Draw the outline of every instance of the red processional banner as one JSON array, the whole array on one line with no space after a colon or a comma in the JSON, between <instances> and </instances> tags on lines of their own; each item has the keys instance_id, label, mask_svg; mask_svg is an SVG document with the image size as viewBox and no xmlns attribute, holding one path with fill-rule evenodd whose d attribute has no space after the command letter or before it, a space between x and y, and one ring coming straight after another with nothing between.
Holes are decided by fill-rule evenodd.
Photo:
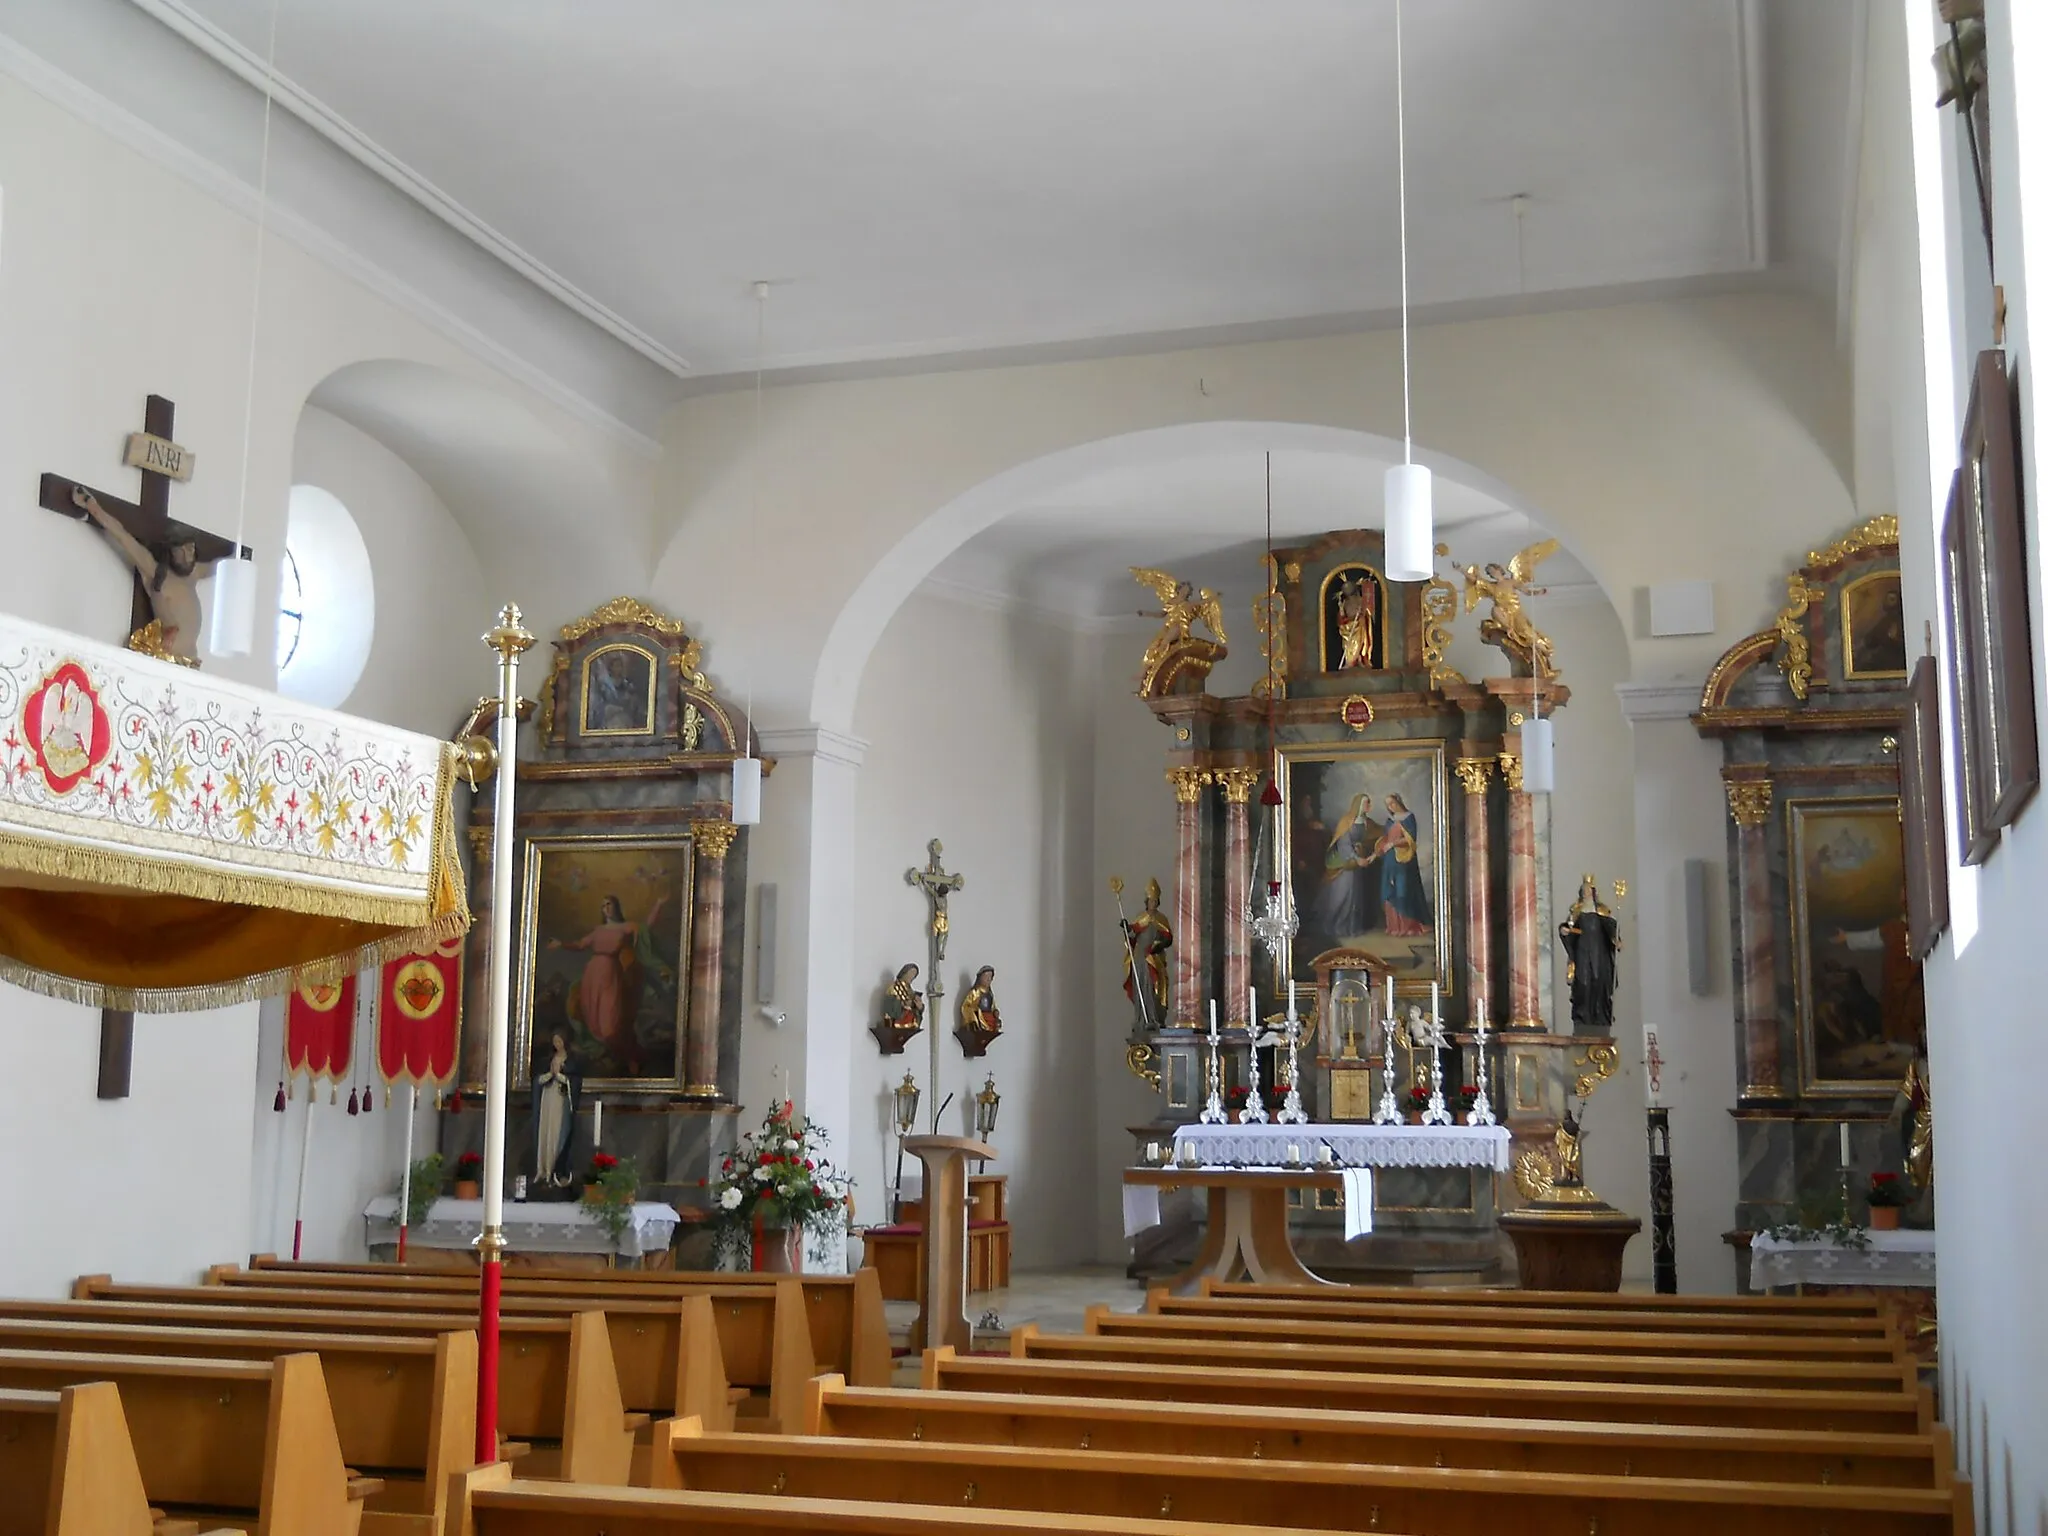
<instances>
[{"instance_id":1,"label":"red processional banner","mask_svg":"<svg viewBox=\"0 0 2048 1536\"><path fill-rule=\"evenodd\" d=\"M289 996L286 1021L285 1066L287 1074L305 1073L310 1078L324 1078L335 1084L350 1075L356 1020L356 979L352 974L340 981L302 985Z\"/></svg>"},{"instance_id":2,"label":"red processional banner","mask_svg":"<svg viewBox=\"0 0 2048 1536\"><path fill-rule=\"evenodd\" d=\"M402 1083L439 1089L454 1076L461 1015L461 977L463 940L459 935L443 941L430 950L404 955L387 962L381 970L377 1008L377 1065L387 1085Z\"/></svg>"}]
</instances>

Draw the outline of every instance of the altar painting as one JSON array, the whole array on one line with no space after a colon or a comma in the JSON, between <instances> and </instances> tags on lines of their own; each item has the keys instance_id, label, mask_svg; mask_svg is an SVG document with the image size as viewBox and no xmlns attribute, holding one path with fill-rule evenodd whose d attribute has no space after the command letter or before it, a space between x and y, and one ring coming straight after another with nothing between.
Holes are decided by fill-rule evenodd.
<instances>
[{"instance_id":1,"label":"altar painting","mask_svg":"<svg viewBox=\"0 0 2048 1536\"><path fill-rule=\"evenodd\" d=\"M634 644L614 643L590 651L583 660L580 716L581 734L587 737L652 736L655 726L655 700L656 658L648 651Z\"/></svg>"},{"instance_id":2,"label":"altar painting","mask_svg":"<svg viewBox=\"0 0 2048 1536\"><path fill-rule=\"evenodd\" d=\"M1896 797L1846 800L1791 800L1787 806L1792 882L1792 921L1797 984L1802 1093L1869 1094L1869 1084L1900 1081L1915 1057L1925 1028L1921 968L1912 958L1905 907L1904 850Z\"/></svg>"},{"instance_id":3,"label":"altar painting","mask_svg":"<svg viewBox=\"0 0 2048 1536\"><path fill-rule=\"evenodd\" d=\"M1444 756L1441 742L1284 751L1290 887L1300 924L1293 951L1296 978L1311 981L1313 958L1335 948L1362 951L1389 965L1401 986L1450 982Z\"/></svg>"},{"instance_id":4,"label":"altar painting","mask_svg":"<svg viewBox=\"0 0 2048 1536\"><path fill-rule=\"evenodd\" d=\"M594 1085L605 1082L657 1091L681 1091L693 870L693 846L687 837L534 837L529 845L522 927L523 946L513 1056L518 1083L524 1084L550 1060L554 1035L561 1034L572 1067Z\"/></svg>"},{"instance_id":5,"label":"altar painting","mask_svg":"<svg viewBox=\"0 0 2048 1536\"><path fill-rule=\"evenodd\" d=\"M1845 584L1840 599L1845 678L1852 680L1904 681L1908 674L1909 655L1902 602L1901 577L1896 569L1877 571Z\"/></svg>"}]
</instances>

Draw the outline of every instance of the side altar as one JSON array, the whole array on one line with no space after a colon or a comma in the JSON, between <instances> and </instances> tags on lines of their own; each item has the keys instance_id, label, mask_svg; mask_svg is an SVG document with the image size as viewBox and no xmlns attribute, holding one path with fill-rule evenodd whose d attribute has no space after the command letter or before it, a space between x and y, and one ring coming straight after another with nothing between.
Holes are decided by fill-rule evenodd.
<instances>
[{"instance_id":1,"label":"side altar","mask_svg":"<svg viewBox=\"0 0 2048 1536\"><path fill-rule=\"evenodd\" d=\"M642 1198L678 1204L702 1202L701 1184L735 1142L744 941L746 834L730 817L732 763L751 744L749 721L711 686L702 668L702 643L679 622L630 598L617 598L560 629L534 714L535 752L517 763L507 1179L528 1178L531 1200L574 1199L596 1147L636 1163ZM472 901L479 915L466 951L468 996L486 995L493 808L481 795L471 813ZM482 1147L482 1116L454 1115L444 1119L444 1155ZM465 1027L460 1072L465 1089L484 1078L483 1031ZM485 700L466 729L489 729L497 703Z\"/></svg>"},{"instance_id":2,"label":"side altar","mask_svg":"<svg viewBox=\"0 0 2048 1536\"><path fill-rule=\"evenodd\" d=\"M1508 676L1470 681L1444 660L1461 594L1448 575L1409 585L1386 580L1383 535L1352 530L1269 552L1253 618L1266 668L1250 693L1222 698L1206 691L1209 672L1227 652L1220 598L1156 571L1133 572L1161 595L1165 625L1144 656L1137 694L1171 735L1163 771L1178 812L1170 906L1155 889L1130 924L1128 1066L1157 1091L1157 1114L1131 1129L1138 1163L1201 1113L1210 1094L1208 1021L1218 1011L1220 1092L1235 1118L1272 1114L1291 1085L1308 1120L1332 1124L1369 1122L1389 1086L1402 1109L1424 1107L1435 1059L1424 1017L1442 1019L1443 1096L1453 1116L1484 1066L1494 1112L1511 1139L1511 1159L1548 1160L1594 1040L1551 1025L1553 946L1548 798L1524 788L1522 736L1530 719L1550 716L1570 699L1550 647L1521 607L1531 570L1555 545L1534 545L1505 566L1463 567L1464 607L1493 601L1479 633L1508 656ZM1497 1218L1518 1192L1490 1166L1384 1166L1374 1175L1371 1235L1345 1241L1341 1189L1310 1184L1289 1191L1295 1249L1317 1273L1398 1278L1434 1273L1500 1277L1513 1260ZM1194 1251L1193 1212L1186 1207L1137 1243L1137 1273L1180 1270ZM1291 993L1303 1021L1298 1084L1289 1084L1283 1030ZM1584 1027L1604 1047L1613 1022L1593 1009Z\"/></svg>"}]
</instances>

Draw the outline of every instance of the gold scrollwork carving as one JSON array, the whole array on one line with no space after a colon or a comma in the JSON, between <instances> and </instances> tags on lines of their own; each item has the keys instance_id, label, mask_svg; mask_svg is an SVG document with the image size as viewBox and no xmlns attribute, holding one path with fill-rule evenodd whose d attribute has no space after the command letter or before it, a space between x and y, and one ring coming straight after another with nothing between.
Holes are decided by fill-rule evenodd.
<instances>
[{"instance_id":1,"label":"gold scrollwork carving","mask_svg":"<svg viewBox=\"0 0 2048 1536\"><path fill-rule=\"evenodd\" d=\"M1523 765L1521 757L1515 753L1502 752L1496 756L1504 779L1510 791L1518 793L1523 792Z\"/></svg>"},{"instance_id":2,"label":"gold scrollwork carving","mask_svg":"<svg viewBox=\"0 0 2048 1536\"><path fill-rule=\"evenodd\" d=\"M1176 766L1166 769L1166 778L1173 788L1176 801L1181 804L1193 804L1199 800L1201 789L1213 780L1210 770L1190 767Z\"/></svg>"},{"instance_id":3,"label":"gold scrollwork carving","mask_svg":"<svg viewBox=\"0 0 2048 1536\"><path fill-rule=\"evenodd\" d=\"M557 637L561 643L572 643L609 624L637 624L645 627L670 640L683 638L686 632L684 624L631 597L621 596L610 600L590 613L563 626Z\"/></svg>"},{"instance_id":4,"label":"gold scrollwork carving","mask_svg":"<svg viewBox=\"0 0 2048 1536\"><path fill-rule=\"evenodd\" d=\"M1252 684L1251 693L1254 697L1284 699L1287 695L1287 674L1290 662L1287 646L1286 623L1286 599L1279 589L1278 562L1274 556L1264 556L1268 577L1268 590L1252 602L1253 625L1260 638L1261 656L1266 665L1262 675Z\"/></svg>"},{"instance_id":5,"label":"gold scrollwork carving","mask_svg":"<svg viewBox=\"0 0 2048 1536\"><path fill-rule=\"evenodd\" d=\"M1726 792L1731 816L1739 827L1751 829L1763 826L1769 818L1773 796L1773 786L1769 780L1747 780L1727 783Z\"/></svg>"},{"instance_id":6,"label":"gold scrollwork carving","mask_svg":"<svg viewBox=\"0 0 2048 1536\"><path fill-rule=\"evenodd\" d=\"M1482 795L1486 792L1493 768L1492 760L1485 757L1467 757L1456 760L1455 770L1467 795Z\"/></svg>"},{"instance_id":7,"label":"gold scrollwork carving","mask_svg":"<svg viewBox=\"0 0 2048 1536\"><path fill-rule=\"evenodd\" d=\"M1251 792L1262 775L1262 770L1256 767L1227 767L1211 771L1210 780L1223 789L1226 801L1235 804L1243 804L1248 802Z\"/></svg>"},{"instance_id":8,"label":"gold scrollwork carving","mask_svg":"<svg viewBox=\"0 0 2048 1536\"><path fill-rule=\"evenodd\" d=\"M548 678L541 688L537 729L543 741L553 743L556 739L556 701L560 682L567 675L569 663L568 652L558 649Z\"/></svg>"},{"instance_id":9,"label":"gold scrollwork carving","mask_svg":"<svg viewBox=\"0 0 2048 1536\"><path fill-rule=\"evenodd\" d=\"M1788 602L1776 618L1774 626L1781 648L1777 663L1794 697L1802 702L1807 699L1813 670L1810 643L1803 621L1812 604L1825 596L1823 590L1807 583L1802 572L1796 572L1787 578Z\"/></svg>"},{"instance_id":10,"label":"gold scrollwork carving","mask_svg":"<svg viewBox=\"0 0 2048 1536\"><path fill-rule=\"evenodd\" d=\"M1852 555L1871 549L1897 546L1899 542L1899 524L1896 516L1883 515L1870 519L1824 548L1809 552L1808 562L1810 566L1831 565Z\"/></svg>"},{"instance_id":11,"label":"gold scrollwork carving","mask_svg":"<svg viewBox=\"0 0 2048 1536\"><path fill-rule=\"evenodd\" d=\"M1155 1050L1149 1043L1129 1043L1127 1047L1125 1061L1128 1070L1156 1092L1161 1079L1160 1069L1155 1063Z\"/></svg>"},{"instance_id":12,"label":"gold scrollwork carving","mask_svg":"<svg viewBox=\"0 0 2048 1536\"><path fill-rule=\"evenodd\" d=\"M1590 1096L1597 1087L1611 1076L1618 1062L1618 1046L1609 1040L1588 1045L1585 1054L1574 1064L1581 1069L1575 1084L1575 1096L1582 1100Z\"/></svg>"},{"instance_id":13,"label":"gold scrollwork carving","mask_svg":"<svg viewBox=\"0 0 2048 1536\"><path fill-rule=\"evenodd\" d=\"M1458 670L1445 664L1444 659L1458 607L1458 594L1455 587L1438 577L1433 577L1422 587L1421 600L1423 619L1422 662L1429 671L1430 687L1440 687L1447 683L1464 684L1467 680ZM1447 546L1438 546L1438 554L1447 554Z\"/></svg>"},{"instance_id":14,"label":"gold scrollwork carving","mask_svg":"<svg viewBox=\"0 0 2048 1536\"><path fill-rule=\"evenodd\" d=\"M692 838L698 849L707 857L714 861L722 861L729 851L740 829L732 822L704 820L692 822Z\"/></svg>"},{"instance_id":15,"label":"gold scrollwork carving","mask_svg":"<svg viewBox=\"0 0 2048 1536\"><path fill-rule=\"evenodd\" d=\"M710 684L701 668L702 652L702 641L693 637L680 651L672 652L668 657L668 665L679 673L685 685L700 690L708 690Z\"/></svg>"}]
</instances>

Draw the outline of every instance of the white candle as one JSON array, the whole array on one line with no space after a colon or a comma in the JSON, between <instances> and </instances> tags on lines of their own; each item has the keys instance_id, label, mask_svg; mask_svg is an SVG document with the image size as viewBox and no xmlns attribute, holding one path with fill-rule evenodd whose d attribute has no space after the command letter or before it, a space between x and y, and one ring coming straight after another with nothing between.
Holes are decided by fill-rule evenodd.
<instances>
[{"instance_id":1,"label":"white candle","mask_svg":"<svg viewBox=\"0 0 2048 1536\"><path fill-rule=\"evenodd\" d=\"M1300 1163L1300 1152L1298 1144L1290 1143L1287 1146L1287 1159L1290 1164Z\"/></svg>"},{"instance_id":2,"label":"white candle","mask_svg":"<svg viewBox=\"0 0 2048 1536\"><path fill-rule=\"evenodd\" d=\"M1317 1161L1321 1164L1329 1164L1332 1160L1332 1150L1328 1144L1324 1143L1318 1147Z\"/></svg>"},{"instance_id":3,"label":"white candle","mask_svg":"<svg viewBox=\"0 0 2048 1536\"><path fill-rule=\"evenodd\" d=\"M1440 1022L1440 1008L1439 985L1437 981L1431 981L1431 1017L1433 1022Z\"/></svg>"},{"instance_id":4,"label":"white candle","mask_svg":"<svg viewBox=\"0 0 2048 1536\"><path fill-rule=\"evenodd\" d=\"M1476 1016L1476 1026L1483 1029L1486 1025L1487 1017L1486 999L1483 995L1475 998Z\"/></svg>"},{"instance_id":5,"label":"white candle","mask_svg":"<svg viewBox=\"0 0 2048 1536\"><path fill-rule=\"evenodd\" d=\"M1160 1144L1154 1141L1147 1143L1146 1152L1147 1162L1156 1163L1160 1160Z\"/></svg>"},{"instance_id":6,"label":"white candle","mask_svg":"<svg viewBox=\"0 0 2048 1536\"><path fill-rule=\"evenodd\" d=\"M1217 1002L1213 997L1210 1001L1210 1033L1213 1037L1218 1033L1217 1010Z\"/></svg>"},{"instance_id":7,"label":"white candle","mask_svg":"<svg viewBox=\"0 0 2048 1536\"><path fill-rule=\"evenodd\" d=\"M1840 1163L1845 1170L1849 1167L1851 1158L1850 1139L1850 1128L1848 1122L1844 1121L1839 1126Z\"/></svg>"},{"instance_id":8,"label":"white candle","mask_svg":"<svg viewBox=\"0 0 2048 1536\"><path fill-rule=\"evenodd\" d=\"M1394 1017L1395 1007L1395 983L1391 972L1386 979L1386 1016L1390 1020Z\"/></svg>"},{"instance_id":9,"label":"white candle","mask_svg":"<svg viewBox=\"0 0 2048 1536\"><path fill-rule=\"evenodd\" d=\"M1256 995L1256 987L1251 987L1248 991L1248 1004L1249 1014L1247 1022L1247 1026L1255 1039L1258 1032L1258 1013Z\"/></svg>"},{"instance_id":10,"label":"white candle","mask_svg":"<svg viewBox=\"0 0 2048 1536\"><path fill-rule=\"evenodd\" d=\"M593 1117L593 1148L601 1147L602 1131L602 1116L603 1102L599 1100L594 1102Z\"/></svg>"},{"instance_id":11,"label":"white candle","mask_svg":"<svg viewBox=\"0 0 2048 1536\"><path fill-rule=\"evenodd\" d=\"M1287 1017L1291 1020L1296 1019L1296 1002L1295 981L1290 976L1288 983Z\"/></svg>"}]
</instances>

